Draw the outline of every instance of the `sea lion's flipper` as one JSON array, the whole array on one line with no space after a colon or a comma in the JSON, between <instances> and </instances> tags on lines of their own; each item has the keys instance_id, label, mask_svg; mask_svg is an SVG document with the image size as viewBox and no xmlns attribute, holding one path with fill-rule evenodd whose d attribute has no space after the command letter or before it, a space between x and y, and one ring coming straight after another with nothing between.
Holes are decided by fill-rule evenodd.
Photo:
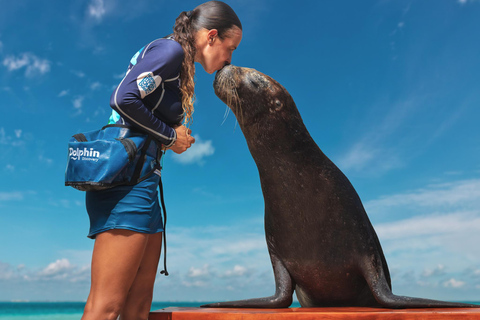
<instances>
[{"instance_id":1,"label":"sea lion's flipper","mask_svg":"<svg viewBox=\"0 0 480 320\"><path fill-rule=\"evenodd\" d=\"M372 263L372 264L365 266L365 270L363 270L365 279L374 297L381 307L389 308L393 309L414 308L449 308L451 307L480 308L480 305L476 305L450 302L435 300L403 296L398 296L393 294L384 272L381 263Z\"/></svg>"},{"instance_id":2,"label":"sea lion's flipper","mask_svg":"<svg viewBox=\"0 0 480 320\"><path fill-rule=\"evenodd\" d=\"M276 290L274 295L269 297L258 298L234 301L221 302L203 305L200 307L220 308L220 307L243 308L287 308L291 305L294 288L293 280L285 267L275 254L270 253L274 274L276 286Z\"/></svg>"}]
</instances>

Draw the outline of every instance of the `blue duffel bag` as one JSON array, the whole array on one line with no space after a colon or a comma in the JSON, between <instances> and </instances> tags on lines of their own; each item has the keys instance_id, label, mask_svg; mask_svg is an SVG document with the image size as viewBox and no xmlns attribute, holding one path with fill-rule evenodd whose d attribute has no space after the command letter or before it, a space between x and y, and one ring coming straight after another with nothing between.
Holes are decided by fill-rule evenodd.
<instances>
[{"instance_id":1,"label":"blue duffel bag","mask_svg":"<svg viewBox=\"0 0 480 320\"><path fill-rule=\"evenodd\" d=\"M149 135L136 131L132 127L118 124L109 124L99 130L76 134L71 138L68 144L68 158L65 176L65 186L71 186L82 191L94 191L106 189L120 185L134 185L153 174L160 174L161 145Z\"/></svg>"}]
</instances>

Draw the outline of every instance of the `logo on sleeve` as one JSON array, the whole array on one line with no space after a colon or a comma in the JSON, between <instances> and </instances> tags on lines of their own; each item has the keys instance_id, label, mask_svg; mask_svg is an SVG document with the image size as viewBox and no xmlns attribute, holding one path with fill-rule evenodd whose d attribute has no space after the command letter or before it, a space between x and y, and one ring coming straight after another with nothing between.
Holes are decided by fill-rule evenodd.
<instances>
[{"instance_id":1,"label":"logo on sleeve","mask_svg":"<svg viewBox=\"0 0 480 320\"><path fill-rule=\"evenodd\" d=\"M154 91L160 84L161 82L161 78L160 76L156 76L151 72L144 72L137 77L137 85L141 95L141 98L143 98Z\"/></svg>"}]
</instances>

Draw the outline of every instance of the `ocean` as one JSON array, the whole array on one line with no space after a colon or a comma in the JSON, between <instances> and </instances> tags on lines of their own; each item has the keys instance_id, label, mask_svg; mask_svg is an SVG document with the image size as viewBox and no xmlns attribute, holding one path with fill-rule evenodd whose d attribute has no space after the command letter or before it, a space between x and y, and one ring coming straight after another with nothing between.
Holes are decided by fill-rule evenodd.
<instances>
[{"instance_id":1,"label":"ocean","mask_svg":"<svg viewBox=\"0 0 480 320\"><path fill-rule=\"evenodd\" d=\"M82 315L85 302L0 302L0 320L79 320ZM153 302L151 310L156 310L171 307L197 307L207 302ZM291 307L300 307L299 302L294 302ZM467 303L480 304L480 302L469 302Z\"/></svg>"},{"instance_id":2,"label":"ocean","mask_svg":"<svg viewBox=\"0 0 480 320\"><path fill-rule=\"evenodd\" d=\"M85 302L0 302L0 320L78 320L81 318L85 304ZM198 302L153 302L151 310L156 310L174 306L177 307L197 307L204 303Z\"/></svg>"}]
</instances>

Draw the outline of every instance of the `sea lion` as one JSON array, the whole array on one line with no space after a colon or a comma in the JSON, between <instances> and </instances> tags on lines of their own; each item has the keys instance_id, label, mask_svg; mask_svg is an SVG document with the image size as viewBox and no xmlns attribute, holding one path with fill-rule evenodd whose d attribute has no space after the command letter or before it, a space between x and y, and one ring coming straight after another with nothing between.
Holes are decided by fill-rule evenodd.
<instances>
[{"instance_id":1,"label":"sea lion","mask_svg":"<svg viewBox=\"0 0 480 320\"><path fill-rule=\"evenodd\" d=\"M393 295L388 266L375 231L353 186L337 166L321 151L308 132L292 98L285 88L273 79L255 70L229 65L217 72L214 83L215 94L233 110L258 168L265 204L265 227L266 239L274 273L276 287L275 294L269 297L208 304L202 307L286 308L291 305L294 290L302 307L331 307L352 306L398 308L449 307L479 307L472 305Z\"/></svg>"}]
</instances>

